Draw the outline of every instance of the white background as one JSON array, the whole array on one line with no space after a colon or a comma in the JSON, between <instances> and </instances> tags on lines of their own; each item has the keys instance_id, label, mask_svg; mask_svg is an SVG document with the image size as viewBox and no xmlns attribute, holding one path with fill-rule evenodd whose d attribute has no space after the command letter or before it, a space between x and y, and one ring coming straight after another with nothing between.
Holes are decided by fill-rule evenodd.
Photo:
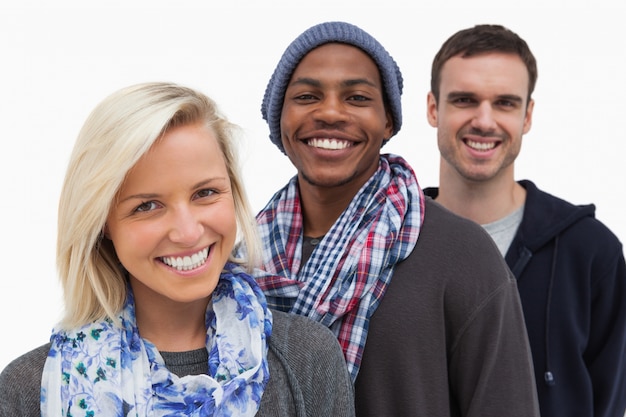
<instances>
[{"instance_id":1,"label":"white background","mask_svg":"<svg viewBox=\"0 0 626 417\"><path fill-rule=\"evenodd\" d=\"M91 109L105 96L122 87L143 81L172 81L197 88L214 98L228 117L244 129L245 180L255 211L261 208L271 195L295 173L287 158L272 145L259 109L266 84L286 45L309 26L327 20L344 20L357 24L379 39L399 63L405 77L403 128L382 151L403 154L413 166L423 187L438 184L438 155L435 130L426 122L425 109L432 60L443 41L455 31L480 23L502 23L526 39L538 59L539 71L533 127L524 142L515 177L533 179L539 187L578 204L595 202L598 216L622 241L626 240L626 221L623 214L623 192L626 178L624 112L626 93L626 36L624 32L625 10L596 2L516 2L504 8L499 1L439 1L436 6L406 6L417 2L386 0L324 1L175 1L72 1L37 2L21 0L18 6L0 5L0 196L1 251L5 265L0 282L0 370L13 358L47 341L62 308L55 267L56 207L65 167L77 133Z\"/></svg>"}]
</instances>

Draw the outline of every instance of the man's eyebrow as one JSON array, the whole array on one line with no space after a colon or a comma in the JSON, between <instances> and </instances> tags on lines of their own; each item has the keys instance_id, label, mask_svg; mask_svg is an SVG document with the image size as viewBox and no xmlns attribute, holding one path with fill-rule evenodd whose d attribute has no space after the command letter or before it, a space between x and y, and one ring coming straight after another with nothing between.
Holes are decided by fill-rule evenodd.
<instances>
[{"instance_id":1,"label":"man's eyebrow","mask_svg":"<svg viewBox=\"0 0 626 417\"><path fill-rule=\"evenodd\" d=\"M511 94L505 94L497 96L499 100L505 100L521 103L525 100L523 98L517 95Z\"/></svg>"},{"instance_id":2,"label":"man's eyebrow","mask_svg":"<svg viewBox=\"0 0 626 417\"><path fill-rule=\"evenodd\" d=\"M476 94L470 92L462 91L453 91L451 92L446 95L447 100L453 100L459 98L472 98L476 97Z\"/></svg>"},{"instance_id":3,"label":"man's eyebrow","mask_svg":"<svg viewBox=\"0 0 626 417\"><path fill-rule=\"evenodd\" d=\"M290 86L303 85L305 85L313 87L319 87L321 86L321 82L319 80L307 77L301 77L294 80L290 83Z\"/></svg>"},{"instance_id":4,"label":"man's eyebrow","mask_svg":"<svg viewBox=\"0 0 626 417\"><path fill-rule=\"evenodd\" d=\"M447 100L454 100L458 98L475 98L476 94L471 92L459 91L454 91L447 94ZM517 95L511 94L504 94L496 96L498 100L506 100L521 103L523 102L523 98Z\"/></svg>"},{"instance_id":5,"label":"man's eyebrow","mask_svg":"<svg viewBox=\"0 0 626 417\"><path fill-rule=\"evenodd\" d=\"M348 87L351 87L357 85L365 84L372 87L380 88L378 85L368 79L364 78L359 78L355 79L352 79L346 80L341 84Z\"/></svg>"}]
</instances>

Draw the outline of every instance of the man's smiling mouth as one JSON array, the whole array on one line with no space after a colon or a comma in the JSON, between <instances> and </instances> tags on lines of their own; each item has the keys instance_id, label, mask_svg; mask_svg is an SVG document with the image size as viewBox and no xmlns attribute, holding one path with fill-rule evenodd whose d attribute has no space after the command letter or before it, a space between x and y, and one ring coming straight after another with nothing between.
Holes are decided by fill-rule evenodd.
<instances>
[{"instance_id":1,"label":"man's smiling mouth","mask_svg":"<svg viewBox=\"0 0 626 417\"><path fill-rule=\"evenodd\" d=\"M496 147L496 142L477 142L469 140L466 140L465 143L471 148L475 150L482 151L487 151L492 149Z\"/></svg>"},{"instance_id":2,"label":"man's smiling mouth","mask_svg":"<svg viewBox=\"0 0 626 417\"><path fill-rule=\"evenodd\" d=\"M306 141L307 145L313 147L322 149L333 150L338 150L345 149L352 146L352 142L345 140L330 138L313 138Z\"/></svg>"}]
</instances>

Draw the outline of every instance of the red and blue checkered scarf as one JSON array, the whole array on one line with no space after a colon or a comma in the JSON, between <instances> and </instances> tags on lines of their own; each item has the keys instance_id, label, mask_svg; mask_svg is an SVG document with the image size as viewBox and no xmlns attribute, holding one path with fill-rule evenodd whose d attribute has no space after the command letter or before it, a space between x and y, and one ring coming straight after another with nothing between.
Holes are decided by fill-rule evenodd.
<instances>
[{"instance_id":1,"label":"red and blue checkered scarf","mask_svg":"<svg viewBox=\"0 0 626 417\"><path fill-rule=\"evenodd\" d=\"M264 248L264 274L257 276L257 281L265 293L270 307L310 317L330 328L336 335L343 350L353 382L357 376L367 335L369 320L379 304L392 277L395 265L409 256L416 244L424 213L424 198L412 168L404 159L395 155L381 155L378 170L363 186L346 209L316 247L306 263L302 265L303 223L301 205L296 177L274 195L267 205L257 216Z\"/></svg>"}]
</instances>

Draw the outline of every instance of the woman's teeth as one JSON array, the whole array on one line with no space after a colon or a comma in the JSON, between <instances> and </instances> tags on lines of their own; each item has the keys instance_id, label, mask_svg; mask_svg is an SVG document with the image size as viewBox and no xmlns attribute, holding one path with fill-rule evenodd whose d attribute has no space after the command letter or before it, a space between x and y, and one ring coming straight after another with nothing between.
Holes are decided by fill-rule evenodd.
<instances>
[{"instance_id":1,"label":"woman's teeth","mask_svg":"<svg viewBox=\"0 0 626 417\"><path fill-rule=\"evenodd\" d=\"M180 271L192 270L204 264L208 255L209 249L208 247L190 256L178 257L161 257L162 262Z\"/></svg>"}]
</instances>

